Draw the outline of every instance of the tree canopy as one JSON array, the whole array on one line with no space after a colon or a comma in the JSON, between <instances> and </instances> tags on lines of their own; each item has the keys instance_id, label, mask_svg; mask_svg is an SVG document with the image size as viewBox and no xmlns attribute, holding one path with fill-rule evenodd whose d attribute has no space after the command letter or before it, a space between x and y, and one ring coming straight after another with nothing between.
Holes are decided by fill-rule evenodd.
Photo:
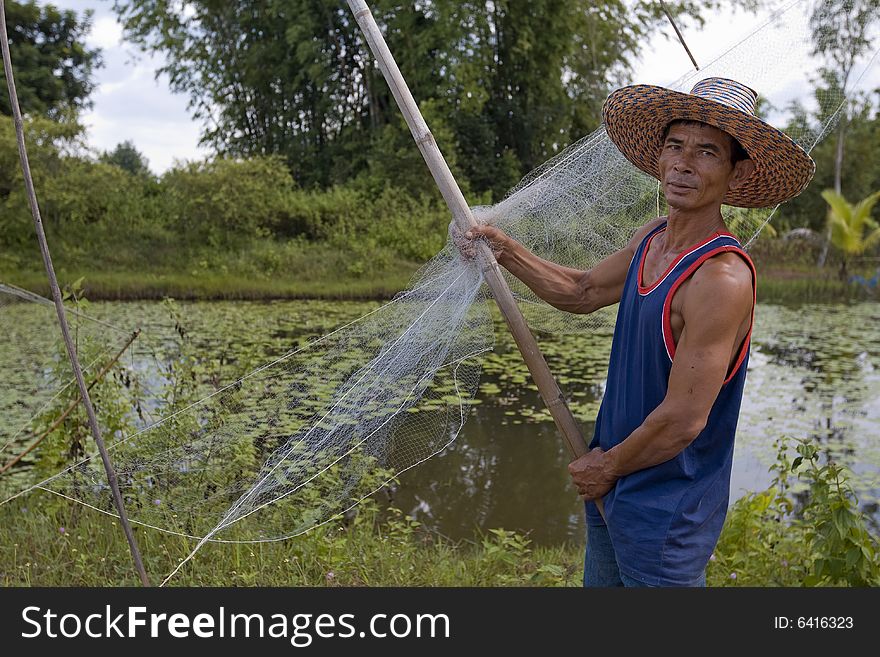
<instances>
[{"instance_id":1,"label":"tree canopy","mask_svg":"<svg viewBox=\"0 0 880 657\"><path fill-rule=\"evenodd\" d=\"M117 166L133 175L141 177L149 177L152 175L149 168L149 163L147 159L141 152L137 150L134 144L130 139L118 144L112 151L103 153L100 158L100 161Z\"/></svg>"},{"instance_id":2,"label":"tree canopy","mask_svg":"<svg viewBox=\"0 0 880 657\"><path fill-rule=\"evenodd\" d=\"M5 2L10 48L14 55L13 70L22 113L56 118L67 112L76 112L91 105L90 95L94 87L92 76L94 69L101 66L100 50L86 48L84 38L91 28L92 13L88 11L78 14L70 9L62 11L51 5L38 6L34 0L24 3L8 0ZM8 116L12 114L6 89L5 73L0 66L0 82L4 91L0 95L0 113Z\"/></svg>"},{"instance_id":3,"label":"tree canopy","mask_svg":"<svg viewBox=\"0 0 880 657\"><path fill-rule=\"evenodd\" d=\"M165 68L174 90L188 95L194 113L204 124L203 141L221 153L239 156L278 155L284 158L298 184L323 187L373 175L418 190L432 187L391 96L345 3L327 0L200 0L172 4L161 0L116 0L114 6L128 38L147 51L166 54ZM376 0L369 4L445 155L455 163L470 191L502 194L526 172L598 125L602 100L612 86L627 82L631 63L648 34L666 20L657 2L530 0L460 1L438 0L404 3ZM677 0L666 4L674 14L694 17L723 3ZM727 4L754 6L754 0L727 0Z\"/></svg>"},{"instance_id":4,"label":"tree canopy","mask_svg":"<svg viewBox=\"0 0 880 657\"><path fill-rule=\"evenodd\" d=\"M836 137L823 139L810 153L816 164L816 172L811 183L803 193L780 207L778 219L773 220L783 228L806 227L822 232L826 225L827 205L821 194L825 189L835 189L839 180L844 197L862 199L880 189L880 160L877 156L880 143L880 96L853 93L844 110L847 115L847 128L842 134L836 130ZM805 125L816 132L830 114L837 111L841 95L840 79L826 68L814 87L815 108L811 113L800 104L792 105L793 117L789 125L801 131Z\"/></svg>"}]
</instances>

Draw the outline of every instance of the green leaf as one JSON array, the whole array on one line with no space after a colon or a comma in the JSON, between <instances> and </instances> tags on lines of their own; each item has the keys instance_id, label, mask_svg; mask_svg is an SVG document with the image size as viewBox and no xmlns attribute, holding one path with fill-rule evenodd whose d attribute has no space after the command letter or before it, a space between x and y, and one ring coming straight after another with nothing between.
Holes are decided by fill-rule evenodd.
<instances>
[{"instance_id":1,"label":"green leaf","mask_svg":"<svg viewBox=\"0 0 880 657\"><path fill-rule=\"evenodd\" d=\"M832 242L845 253L855 255L862 253L880 239L876 231L865 235L866 229L870 230L875 225L869 214L880 199L880 191L874 193L854 205L849 203L842 195L828 189L820 193L829 206L827 221L831 234Z\"/></svg>"},{"instance_id":2,"label":"green leaf","mask_svg":"<svg viewBox=\"0 0 880 657\"><path fill-rule=\"evenodd\" d=\"M838 536L842 538L846 536L846 526L844 520L842 516L842 508L834 508L832 511L832 520L835 528L837 532Z\"/></svg>"},{"instance_id":3,"label":"green leaf","mask_svg":"<svg viewBox=\"0 0 880 657\"><path fill-rule=\"evenodd\" d=\"M856 546L849 549L846 554L846 568L849 570L858 562L862 555L862 549Z\"/></svg>"}]
</instances>

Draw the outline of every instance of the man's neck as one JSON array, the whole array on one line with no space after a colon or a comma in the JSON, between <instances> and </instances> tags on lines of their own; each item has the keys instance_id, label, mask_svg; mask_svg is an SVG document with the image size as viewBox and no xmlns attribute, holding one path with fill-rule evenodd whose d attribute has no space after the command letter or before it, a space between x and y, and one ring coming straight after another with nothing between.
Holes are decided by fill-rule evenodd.
<instances>
[{"instance_id":1,"label":"man's neck","mask_svg":"<svg viewBox=\"0 0 880 657\"><path fill-rule=\"evenodd\" d=\"M669 208L667 227L665 234L664 244L666 252L680 252L706 239L715 233L721 231L728 231L719 208L714 208L691 211L678 210L674 208Z\"/></svg>"}]
</instances>

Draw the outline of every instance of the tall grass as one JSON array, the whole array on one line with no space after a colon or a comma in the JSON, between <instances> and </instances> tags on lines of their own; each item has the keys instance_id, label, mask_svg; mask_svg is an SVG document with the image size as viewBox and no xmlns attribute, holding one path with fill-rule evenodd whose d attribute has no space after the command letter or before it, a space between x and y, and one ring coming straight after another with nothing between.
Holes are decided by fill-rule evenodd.
<instances>
[{"instance_id":1,"label":"tall grass","mask_svg":"<svg viewBox=\"0 0 880 657\"><path fill-rule=\"evenodd\" d=\"M339 517L301 536L283 541L257 544L208 544L180 570L171 585L199 586L579 586L582 579L583 545L534 547L526 536L498 528L475 536L473 541L453 541L430 531L394 507L380 493L359 504L357 513ZM774 483L769 489L744 496L733 506L707 570L708 586L880 586L880 540L869 528L848 483L848 474L809 442L798 442L796 458L790 457L786 442L781 440ZM138 585L125 540L114 518L77 505L60 504L48 494L40 493L0 506L0 584L7 586L101 586ZM155 580L171 571L194 545L190 539L135 526L146 567ZM797 490L793 477L806 486Z\"/></svg>"},{"instance_id":2,"label":"tall grass","mask_svg":"<svg viewBox=\"0 0 880 657\"><path fill-rule=\"evenodd\" d=\"M254 238L241 242L227 251L204 246L194 247L159 242L150 249L130 243L104 244L109 256L92 260L62 242L57 250L56 268L61 285L83 278L83 291L88 298L95 300L175 299L240 299L244 300L298 298L329 299L364 299L387 298L407 287L408 282L420 265L389 252L380 252L381 261L326 244L295 240L281 241L268 238ZM26 268L18 264L7 264L0 260L0 279L39 293L48 294L46 275L37 262L29 262Z\"/></svg>"},{"instance_id":3,"label":"tall grass","mask_svg":"<svg viewBox=\"0 0 880 657\"><path fill-rule=\"evenodd\" d=\"M182 586L420 586L577 585L581 577L582 553L577 545L534 549L525 536L496 529L470 542L454 542L428 531L393 507L381 511L375 499L360 504L356 517L342 518L287 541L255 544L209 544L203 547L170 583ZM0 507L0 526L5 528L0 550L0 584L7 586L102 586L139 585L123 535L114 519L89 509L69 507L47 511L37 498ZM155 582L171 571L193 546L191 540L135 526L146 568Z\"/></svg>"}]
</instances>

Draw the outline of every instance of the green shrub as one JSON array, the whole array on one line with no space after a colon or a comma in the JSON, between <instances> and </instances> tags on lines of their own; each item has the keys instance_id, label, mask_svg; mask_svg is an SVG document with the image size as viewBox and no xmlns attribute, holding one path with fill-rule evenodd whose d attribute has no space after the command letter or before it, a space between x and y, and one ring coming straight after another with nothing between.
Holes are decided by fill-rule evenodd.
<instances>
[{"instance_id":1,"label":"green shrub","mask_svg":"<svg viewBox=\"0 0 880 657\"><path fill-rule=\"evenodd\" d=\"M786 439L777 442L777 461L773 469L776 473L772 486L765 491L747 495L737 501L731 510L708 570L710 585L793 586L874 586L880 584L880 541L871 532L848 480L848 471L808 441L798 441L796 458L790 459ZM796 482L790 482L790 474L796 474Z\"/></svg>"},{"instance_id":2,"label":"green shrub","mask_svg":"<svg viewBox=\"0 0 880 657\"><path fill-rule=\"evenodd\" d=\"M349 187L333 187L323 191L315 190L297 190L290 195L286 221L277 228L281 236L302 236L307 239L324 241L335 238L353 226L367 225L371 217L369 205L359 192Z\"/></svg>"},{"instance_id":3,"label":"green shrub","mask_svg":"<svg viewBox=\"0 0 880 657\"><path fill-rule=\"evenodd\" d=\"M170 170L164 174L160 181L167 217L182 236L191 236L215 246L228 244L236 239L264 236L287 221L289 202L294 183L283 161L276 157L255 157L247 160L218 158L202 162L189 163Z\"/></svg>"}]
</instances>

